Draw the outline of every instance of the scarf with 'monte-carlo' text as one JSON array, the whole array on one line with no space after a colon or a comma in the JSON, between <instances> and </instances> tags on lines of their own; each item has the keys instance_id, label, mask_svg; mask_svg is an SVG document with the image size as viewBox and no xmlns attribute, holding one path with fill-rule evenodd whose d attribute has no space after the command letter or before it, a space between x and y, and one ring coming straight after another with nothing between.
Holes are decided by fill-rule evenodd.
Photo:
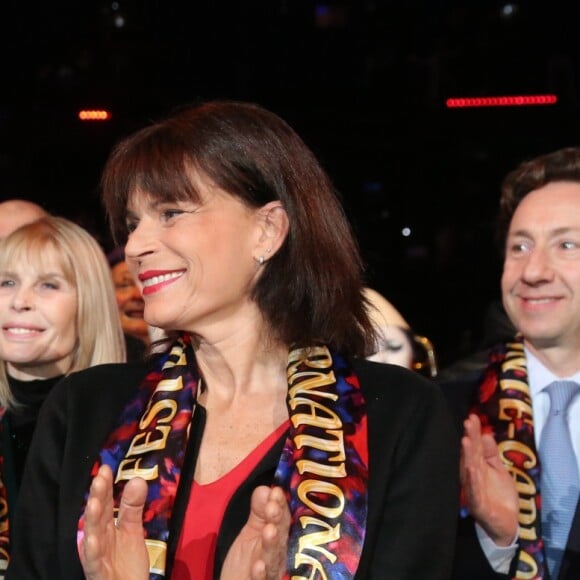
<instances>
[{"instance_id":1,"label":"scarf with 'monte-carlo' text","mask_svg":"<svg viewBox=\"0 0 580 580\"><path fill-rule=\"evenodd\" d=\"M480 417L483 431L493 433L503 462L514 478L519 498L519 558L513 580L541 580L546 578L546 569L544 548L541 533L541 521L540 468L534 438L532 404L528 381L527 366L522 336L518 334L513 341L498 345L490 351L488 366L478 392L478 399L471 411ZM467 510L462 507L462 515L467 515Z\"/></svg>"},{"instance_id":2,"label":"scarf with 'monte-carlo' text","mask_svg":"<svg viewBox=\"0 0 580 580\"><path fill-rule=\"evenodd\" d=\"M324 346L291 349L288 360L288 406L290 426L273 484L282 486L286 494L292 518L289 536L286 578L330 578L353 579L356 573L365 536L367 512L368 451L366 406L357 377L345 359ZM136 395L126 406L116 427L109 436L92 471L94 476L102 464L110 465L114 475L115 518L125 483L134 477L142 477L149 484L144 514L144 526L150 563L150 580L166 579L167 547L170 520L186 451L190 422L195 419L194 411L200 379L190 338L184 334L145 378ZM83 537L83 519L81 514L78 535L79 547Z\"/></svg>"}]
</instances>

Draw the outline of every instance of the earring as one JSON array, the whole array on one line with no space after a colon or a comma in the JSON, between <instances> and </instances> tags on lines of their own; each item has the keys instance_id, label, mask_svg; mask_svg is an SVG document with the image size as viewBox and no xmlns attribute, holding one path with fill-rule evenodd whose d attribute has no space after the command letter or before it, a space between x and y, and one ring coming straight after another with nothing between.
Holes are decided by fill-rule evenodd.
<instances>
[{"instance_id":1,"label":"earring","mask_svg":"<svg viewBox=\"0 0 580 580\"><path fill-rule=\"evenodd\" d=\"M254 258L255 260L260 266L264 264L265 259L263 255L262 255L257 258L258 259Z\"/></svg>"}]
</instances>

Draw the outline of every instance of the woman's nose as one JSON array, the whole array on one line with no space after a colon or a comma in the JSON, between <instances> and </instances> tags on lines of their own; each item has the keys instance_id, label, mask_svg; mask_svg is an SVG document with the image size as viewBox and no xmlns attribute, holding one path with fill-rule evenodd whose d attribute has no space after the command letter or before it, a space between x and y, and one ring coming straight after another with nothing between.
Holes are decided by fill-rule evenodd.
<instances>
[{"instance_id":1,"label":"woman's nose","mask_svg":"<svg viewBox=\"0 0 580 580\"><path fill-rule=\"evenodd\" d=\"M157 237L154 233L154 224L146 218L139 221L130 234L125 245L125 255L128 260L138 260L142 256L153 251L153 246Z\"/></svg>"},{"instance_id":2,"label":"woman's nose","mask_svg":"<svg viewBox=\"0 0 580 580\"><path fill-rule=\"evenodd\" d=\"M28 289L24 288L20 288L14 295L12 303L12 307L17 311L24 311L29 310L33 308L34 302L32 294Z\"/></svg>"}]
</instances>

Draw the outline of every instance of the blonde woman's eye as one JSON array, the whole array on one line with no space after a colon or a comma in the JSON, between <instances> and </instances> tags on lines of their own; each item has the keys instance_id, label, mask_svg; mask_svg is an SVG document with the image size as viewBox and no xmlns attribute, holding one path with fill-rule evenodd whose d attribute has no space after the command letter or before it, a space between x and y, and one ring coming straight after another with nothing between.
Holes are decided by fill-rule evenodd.
<instances>
[{"instance_id":1,"label":"blonde woman's eye","mask_svg":"<svg viewBox=\"0 0 580 580\"><path fill-rule=\"evenodd\" d=\"M399 352L403 347L403 343L386 342L386 350L388 350L392 352Z\"/></svg>"},{"instance_id":2,"label":"blonde woman's eye","mask_svg":"<svg viewBox=\"0 0 580 580\"><path fill-rule=\"evenodd\" d=\"M53 290L59 289L59 284L52 282L44 282L43 284L42 282L42 287L46 289Z\"/></svg>"}]
</instances>

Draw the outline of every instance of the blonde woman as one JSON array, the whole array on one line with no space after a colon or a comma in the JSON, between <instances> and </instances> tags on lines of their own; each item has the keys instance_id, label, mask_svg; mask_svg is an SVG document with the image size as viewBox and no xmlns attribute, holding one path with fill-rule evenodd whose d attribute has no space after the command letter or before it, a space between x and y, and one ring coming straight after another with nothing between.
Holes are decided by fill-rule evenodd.
<instances>
[{"instance_id":1,"label":"blonde woman","mask_svg":"<svg viewBox=\"0 0 580 580\"><path fill-rule=\"evenodd\" d=\"M8 539L8 518L13 515L25 461L41 404L58 380L71 373L97 364L125 361L125 346L117 309L114 290L107 260L98 242L82 227L62 217L48 216L18 228L0 242L0 435L1 439L0 502L8 501L8 511L0 510L0 572L9 562Z\"/></svg>"}]
</instances>

